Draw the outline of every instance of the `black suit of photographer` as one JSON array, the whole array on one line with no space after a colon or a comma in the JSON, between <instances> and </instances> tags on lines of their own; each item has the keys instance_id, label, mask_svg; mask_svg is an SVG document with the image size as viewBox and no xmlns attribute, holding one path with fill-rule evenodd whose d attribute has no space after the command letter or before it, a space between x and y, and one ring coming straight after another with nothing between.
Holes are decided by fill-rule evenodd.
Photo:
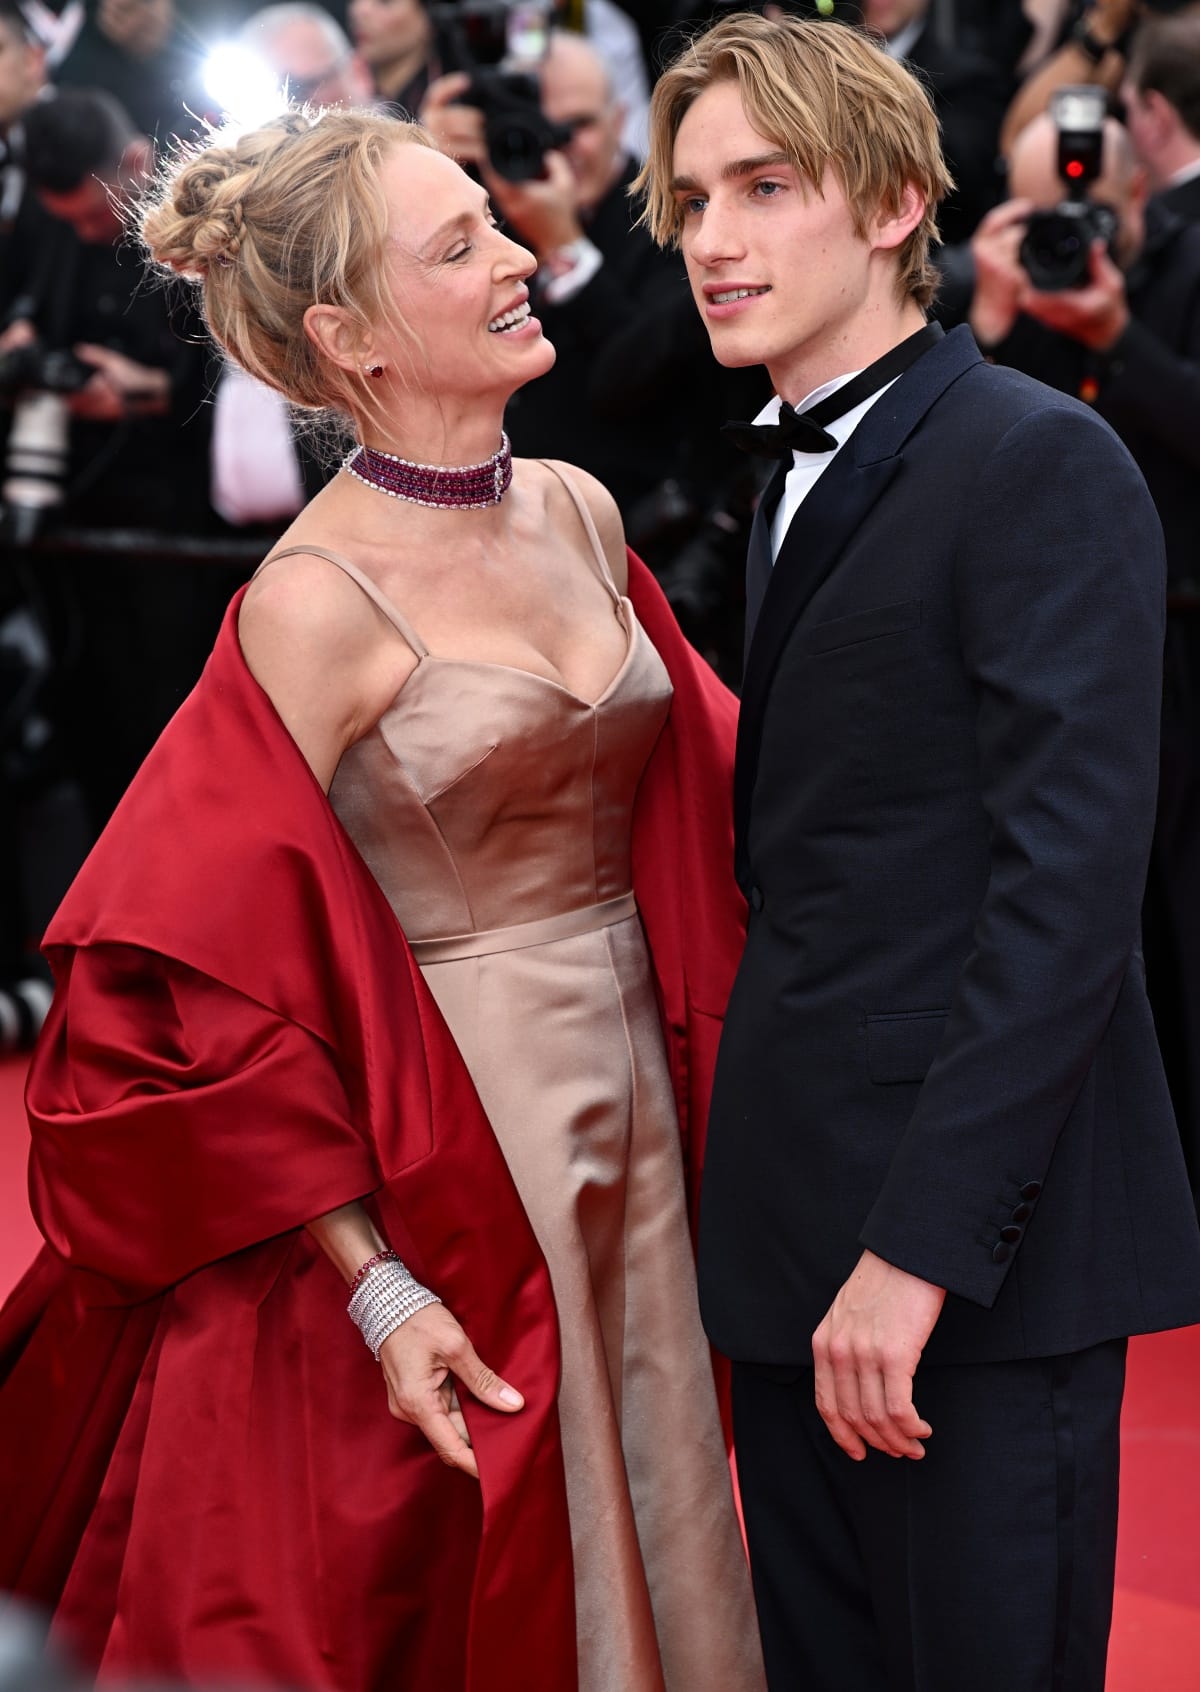
<instances>
[{"instance_id":1,"label":"black suit of photographer","mask_svg":"<svg viewBox=\"0 0 1200 1692\"><path fill-rule=\"evenodd\" d=\"M204 532L216 526L207 498L210 408L206 403L206 339L198 315L146 280L137 257L119 244L73 242L69 261L47 276L31 320L44 347L67 350L85 342L122 354L150 371L167 371L170 384L167 412L141 415L133 402L127 415L107 421L71 417L64 503L47 526L35 562L52 608L59 668L58 717L67 756L85 792L93 829L102 826L162 728L194 684L215 635L228 586L219 571L124 550L95 553L55 548L54 530L159 530L173 537Z\"/></svg>"},{"instance_id":2,"label":"black suit of photographer","mask_svg":"<svg viewBox=\"0 0 1200 1692\"><path fill-rule=\"evenodd\" d=\"M1170 582L1200 579L1200 496L1197 491L1200 468L1200 229L1186 225L1156 200L1147 206L1145 243L1126 273L1126 294L1132 321L1117 343L1105 353L1093 353L1079 341L1046 328L1025 315L1019 318L1011 334L988 350L995 361L1026 372L1062 392L1086 396L1127 445L1147 481L1165 531Z\"/></svg>"},{"instance_id":3,"label":"black suit of photographer","mask_svg":"<svg viewBox=\"0 0 1200 1692\"><path fill-rule=\"evenodd\" d=\"M1065 393L1095 392L1094 406L1121 437L1140 466L1156 504L1165 532L1170 587L1198 590L1200 578L1200 225L1183 223L1159 199L1147 206L1145 244L1125 275L1131 324L1113 347L1101 355L1022 316L1011 334L989 350L996 361L1023 370ZM1146 956L1151 997L1194 1190L1200 1191L1200 612L1179 608L1168 618L1159 811L1146 904Z\"/></svg>"},{"instance_id":4,"label":"black suit of photographer","mask_svg":"<svg viewBox=\"0 0 1200 1692\"><path fill-rule=\"evenodd\" d=\"M1186 223L1200 222L1200 176L1194 176L1163 190L1154 198L1156 203L1172 213Z\"/></svg>"},{"instance_id":5,"label":"black suit of photographer","mask_svg":"<svg viewBox=\"0 0 1200 1692\"><path fill-rule=\"evenodd\" d=\"M539 278L531 279L531 302L558 356L551 372L513 396L505 423L518 456L560 458L583 467L605 483L626 515L671 472L678 433L687 424L669 395L637 416L614 422L595 397L611 364L610 346L638 316L651 311L666 298L687 293L682 264L675 255L663 253L635 220L638 214L626 191L637 170L630 162L585 220L586 235L604 258L595 275L572 296L556 305L549 300Z\"/></svg>"}]
</instances>

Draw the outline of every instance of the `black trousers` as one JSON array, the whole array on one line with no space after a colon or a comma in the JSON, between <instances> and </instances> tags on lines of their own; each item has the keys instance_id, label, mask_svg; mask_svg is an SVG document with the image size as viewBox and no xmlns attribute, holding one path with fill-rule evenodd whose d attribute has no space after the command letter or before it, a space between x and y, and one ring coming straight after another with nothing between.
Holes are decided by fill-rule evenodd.
<instances>
[{"instance_id":1,"label":"black trousers","mask_svg":"<svg viewBox=\"0 0 1200 1692\"><path fill-rule=\"evenodd\" d=\"M836 1448L814 1407L812 1370L733 1365L734 1430L756 1600L771 1692L1103 1692L1113 1593L1119 1469L1119 1423L1127 1344L1121 1339L1066 1357L919 1370L914 1402L934 1430L922 1462L894 1458L872 1450L857 1464Z\"/></svg>"}]
</instances>

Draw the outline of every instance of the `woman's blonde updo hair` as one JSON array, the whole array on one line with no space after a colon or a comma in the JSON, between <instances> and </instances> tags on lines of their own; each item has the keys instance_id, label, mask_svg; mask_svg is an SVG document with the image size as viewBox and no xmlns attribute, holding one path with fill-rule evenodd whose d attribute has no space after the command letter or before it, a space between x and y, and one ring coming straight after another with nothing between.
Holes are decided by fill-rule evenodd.
<instances>
[{"instance_id":1,"label":"woman's blonde updo hair","mask_svg":"<svg viewBox=\"0 0 1200 1692\"><path fill-rule=\"evenodd\" d=\"M264 127L235 137L218 134L170 159L138 214L143 242L156 264L201 285L204 314L213 337L241 367L305 410L339 412L358 420L372 408L362 371L344 371L320 354L304 330L304 313L315 303L341 307L362 328L391 322L396 314L386 279L387 210L378 171L386 152L400 143L434 147L428 133L411 122L364 110L330 110L317 114L291 110Z\"/></svg>"}]
</instances>

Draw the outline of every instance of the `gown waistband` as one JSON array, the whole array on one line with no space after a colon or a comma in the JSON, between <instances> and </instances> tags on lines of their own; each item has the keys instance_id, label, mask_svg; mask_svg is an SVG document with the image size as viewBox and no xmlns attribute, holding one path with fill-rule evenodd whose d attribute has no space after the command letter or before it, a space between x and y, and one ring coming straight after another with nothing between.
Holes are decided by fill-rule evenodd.
<instances>
[{"instance_id":1,"label":"gown waistband","mask_svg":"<svg viewBox=\"0 0 1200 1692\"><path fill-rule=\"evenodd\" d=\"M617 897L553 916L497 929L410 942L411 950L419 966L522 949L577 936L615 925L637 914L636 895L631 891Z\"/></svg>"}]
</instances>

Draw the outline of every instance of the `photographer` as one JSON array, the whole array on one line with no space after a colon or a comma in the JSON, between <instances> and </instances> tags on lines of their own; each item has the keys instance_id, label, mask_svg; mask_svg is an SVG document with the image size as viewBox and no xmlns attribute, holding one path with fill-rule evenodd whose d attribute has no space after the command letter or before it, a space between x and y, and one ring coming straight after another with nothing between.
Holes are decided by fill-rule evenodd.
<instances>
[{"instance_id":1,"label":"photographer","mask_svg":"<svg viewBox=\"0 0 1200 1692\"><path fill-rule=\"evenodd\" d=\"M1122 93L1130 136L1139 159L1148 174L1151 187L1162 205L1189 223L1200 221L1200 15L1188 15L1147 23L1136 36Z\"/></svg>"},{"instance_id":2,"label":"photographer","mask_svg":"<svg viewBox=\"0 0 1200 1692\"><path fill-rule=\"evenodd\" d=\"M540 269L530 283L533 308L558 354L554 369L515 397L505 420L514 448L520 455L562 458L590 470L610 488L625 513L669 475L687 419L670 395L630 422L611 423L596 405L593 384L608 364L610 342L666 295L686 292L679 259L661 253L635 219L626 190L636 171L621 143L623 113L600 55L583 39L556 31L537 70L541 112L533 109L523 121L560 126L544 156L544 176L513 182L489 155L485 114L462 101L472 87L469 73L444 77L432 86L420 114L446 151L479 171L499 216L538 259Z\"/></svg>"},{"instance_id":3,"label":"photographer","mask_svg":"<svg viewBox=\"0 0 1200 1692\"><path fill-rule=\"evenodd\" d=\"M150 146L118 104L105 94L71 89L32 108L26 116L26 171L46 210L72 227L78 239L71 257L33 305L30 325L37 337L23 398L53 384L58 405L67 412L66 460L52 434L41 444L60 457L58 498L72 528L203 533L214 525L208 498L208 421L205 335L196 314L146 286L142 271L123 248L119 207L149 165ZM103 824L149 747L194 681L217 627L225 583L197 568L166 567L133 554L49 556L44 541L37 558L38 576L57 599L63 676L62 722L97 827Z\"/></svg>"},{"instance_id":4,"label":"photographer","mask_svg":"<svg viewBox=\"0 0 1200 1692\"><path fill-rule=\"evenodd\" d=\"M1057 167L1058 129L1051 118L1042 116L1021 133L1009 162L1013 198L987 215L972 242L976 281L968 318L981 347L997 362L1019 368L1058 389L1086 399L1116 430L1135 457L1154 496L1166 534L1169 570L1174 581L1198 575L1196 475L1200 462L1200 234L1148 199L1148 186L1124 129L1111 118L1104 125L1103 167L1091 190L1092 203L1112 209L1115 223L1110 252L1101 240L1092 241L1087 275L1079 286L1048 290L1037 287L1022 262L1021 249L1031 212L1056 208L1065 192Z\"/></svg>"},{"instance_id":5,"label":"photographer","mask_svg":"<svg viewBox=\"0 0 1200 1692\"><path fill-rule=\"evenodd\" d=\"M204 524L208 514L204 470L205 431L194 415L204 397L204 353L197 320L188 313L174 321L165 296L146 290L139 271L120 250L124 235L119 209L150 164L150 145L115 99L95 91L69 90L31 109L25 120L26 171L47 213L73 228L78 240L70 265L54 277L33 307L33 326L45 347L71 350L81 366L78 385L67 401L72 418L70 465L73 521L107 525Z\"/></svg>"},{"instance_id":6,"label":"photographer","mask_svg":"<svg viewBox=\"0 0 1200 1692\"><path fill-rule=\"evenodd\" d=\"M23 113L46 93L46 52L31 30L17 0L0 0L0 353L28 338L24 325L13 332L11 327L29 311L26 302L36 290L40 271L60 265L71 235L49 217L28 184L24 161Z\"/></svg>"},{"instance_id":7,"label":"photographer","mask_svg":"<svg viewBox=\"0 0 1200 1692\"><path fill-rule=\"evenodd\" d=\"M204 110L196 80L199 59L177 26L175 0L93 0L77 37L54 75L60 88L101 88L121 104L141 131L164 146L172 135L193 136L199 126L192 112Z\"/></svg>"},{"instance_id":8,"label":"photographer","mask_svg":"<svg viewBox=\"0 0 1200 1692\"><path fill-rule=\"evenodd\" d=\"M1147 194L1148 184L1124 130L1111 119L1104 124L1103 171L1092 187L1091 200L1116 214L1111 253L1094 241L1082 285L1050 292L1036 288L1020 260L1023 232L1033 209L1053 207L1063 196L1056 165L1057 129L1050 117L1036 119L1019 137L1011 162L1011 183L1019 197L988 216L973 242L977 283L969 321L991 357L1092 402L1133 452L1153 494L1165 531L1170 587L1196 589L1200 567L1200 227L1185 224ZM1159 809L1146 905L1145 944L1149 991L1194 1187L1200 1196L1200 808L1200 635L1194 616L1181 611L1168 622Z\"/></svg>"}]
</instances>

